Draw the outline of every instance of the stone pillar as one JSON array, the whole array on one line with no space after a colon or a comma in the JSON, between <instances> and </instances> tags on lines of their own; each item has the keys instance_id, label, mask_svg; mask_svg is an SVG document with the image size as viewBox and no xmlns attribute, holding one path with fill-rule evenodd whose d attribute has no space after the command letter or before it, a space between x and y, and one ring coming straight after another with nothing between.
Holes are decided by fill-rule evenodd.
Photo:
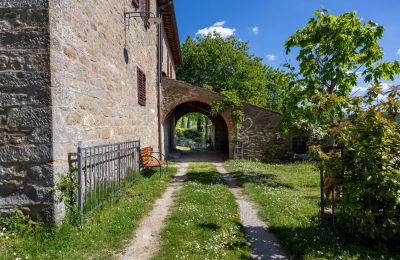
<instances>
[{"instance_id":1,"label":"stone pillar","mask_svg":"<svg viewBox=\"0 0 400 260\"><path fill-rule=\"evenodd\" d=\"M48 189L53 185L51 117L50 81L48 0L1 0L0 5L0 141L0 216L8 215L13 208L17 207L34 219L45 220L53 218L52 196Z\"/></svg>"}]
</instances>

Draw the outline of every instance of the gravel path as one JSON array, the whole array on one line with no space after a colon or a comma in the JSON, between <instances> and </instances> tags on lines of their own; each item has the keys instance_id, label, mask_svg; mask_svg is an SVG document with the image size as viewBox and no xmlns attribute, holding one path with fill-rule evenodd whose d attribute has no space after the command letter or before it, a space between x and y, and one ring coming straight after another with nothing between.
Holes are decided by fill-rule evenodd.
<instances>
[{"instance_id":1,"label":"gravel path","mask_svg":"<svg viewBox=\"0 0 400 260\"><path fill-rule=\"evenodd\" d=\"M185 181L188 163L181 163L177 173L164 193L162 197L156 200L153 210L144 218L140 221L139 226L130 244L126 247L124 252L116 256L119 259L138 259L143 260L150 259L158 250L160 246L160 233L165 225L165 220L173 203L173 194L181 188L184 181Z\"/></svg>"},{"instance_id":2,"label":"gravel path","mask_svg":"<svg viewBox=\"0 0 400 260\"><path fill-rule=\"evenodd\" d=\"M290 259L283 251L276 237L268 231L268 226L258 218L257 211L253 204L242 195L242 188L239 188L235 180L223 167L223 163L215 163L217 170L223 177L229 187L230 191L234 194L236 201L239 206L240 215L241 221L245 229L252 251L252 257L255 259Z\"/></svg>"}]
</instances>

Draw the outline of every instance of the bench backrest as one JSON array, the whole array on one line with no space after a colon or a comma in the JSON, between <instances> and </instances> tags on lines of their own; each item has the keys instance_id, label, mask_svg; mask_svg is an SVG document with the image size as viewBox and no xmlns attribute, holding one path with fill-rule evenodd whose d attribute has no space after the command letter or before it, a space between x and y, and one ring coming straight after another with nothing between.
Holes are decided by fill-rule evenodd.
<instances>
[{"instance_id":1,"label":"bench backrest","mask_svg":"<svg viewBox=\"0 0 400 260\"><path fill-rule=\"evenodd\" d=\"M152 147L145 147L141 148L141 156L142 164L144 164L144 165L150 162L151 160L152 162L152 151L153 151Z\"/></svg>"}]
</instances>

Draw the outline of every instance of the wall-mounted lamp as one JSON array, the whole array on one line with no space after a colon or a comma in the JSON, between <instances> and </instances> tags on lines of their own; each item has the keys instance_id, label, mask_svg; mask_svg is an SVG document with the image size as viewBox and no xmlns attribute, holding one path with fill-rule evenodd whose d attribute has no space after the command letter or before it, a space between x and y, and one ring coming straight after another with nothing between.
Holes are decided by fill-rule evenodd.
<instances>
[{"instance_id":1,"label":"wall-mounted lamp","mask_svg":"<svg viewBox=\"0 0 400 260\"><path fill-rule=\"evenodd\" d=\"M150 25L157 25L162 23L162 22L161 18L156 16L154 13L150 12L126 12L125 10L124 15L125 32L130 26L130 19L132 18L139 17L143 17L147 15L149 15L148 21Z\"/></svg>"}]
</instances>

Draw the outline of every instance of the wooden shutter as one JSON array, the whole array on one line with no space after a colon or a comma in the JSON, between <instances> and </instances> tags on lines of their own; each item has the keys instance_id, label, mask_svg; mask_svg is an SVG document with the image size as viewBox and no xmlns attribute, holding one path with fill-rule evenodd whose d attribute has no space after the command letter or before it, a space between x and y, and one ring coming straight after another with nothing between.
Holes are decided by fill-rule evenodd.
<instances>
[{"instance_id":1,"label":"wooden shutter","mask_svg":"<svg viewBox=\"0 0 400 260\"><path fill-rule=\"evenodd\" d=\"M146 29L149 29L150 27L149 19L150 17L150 0L144 0L144 13L145 11L144 18L144 25Z\"/></svg>"},{"instance_id":2,"label":"wooden shutter","mask_svg":"<svg viewBox=\"0 0 400 260\"><path fill-rule=\"evenodd\" d=\"M138 99L138 104L142 106L145 106L146 104L146 77L144 73L138 67L137 69L137 81Z\"/></svg>"},{"instance_id":3,"label":"wooden shutter","mask_svg":"<svg viewBox=\"0 0 400 260\"><path fill-rule=\"evenodd\" d=\"M140 0L132 0L132 4L135 8L139 8L140 4Z\"/></svg>"}]
</instances>

